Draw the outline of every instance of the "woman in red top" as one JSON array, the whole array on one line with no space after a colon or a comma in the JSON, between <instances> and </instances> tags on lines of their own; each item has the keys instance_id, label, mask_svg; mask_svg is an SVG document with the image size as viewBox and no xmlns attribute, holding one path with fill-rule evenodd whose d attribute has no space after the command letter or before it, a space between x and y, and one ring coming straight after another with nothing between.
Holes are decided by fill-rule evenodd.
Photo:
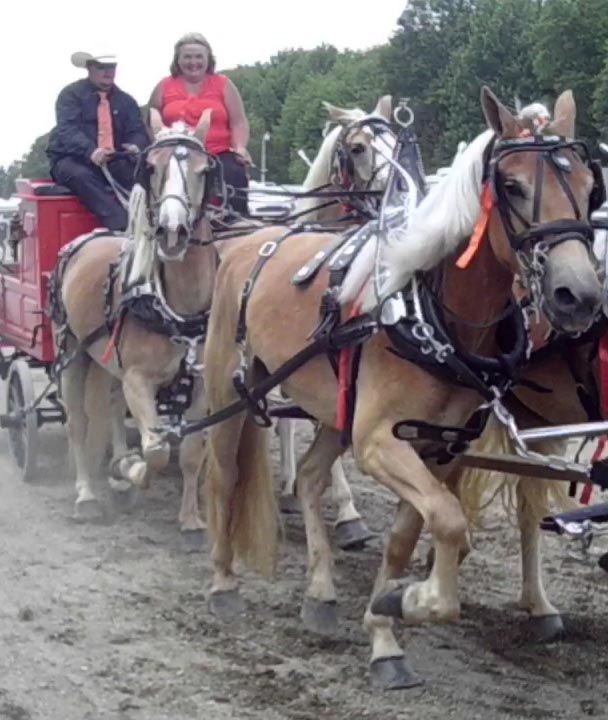
<instances>
[{"instance_id":1,"label":"woman in red top","mask_svg":"<svg viewBox=\"0 0 608 720\"><path fill-rule=\"evenodd\" d=\"M165 124L169 126L180 120L195 128L205 108L212 109L211 125L206 140L207 150L217 156L222 165L225 183L235 188L235 194L229 198L229 204L234 211L247 216L247 194L238 191L248 187L246 167L251 161L247 148L249 137L249 125L241 97L236 87L228 77L215 72L216 62L208 42L201 34L191 33L181 38L176 44L169 77L163 79L153 90L149 105L159 110Z\"/></svg>"}]
</instances>

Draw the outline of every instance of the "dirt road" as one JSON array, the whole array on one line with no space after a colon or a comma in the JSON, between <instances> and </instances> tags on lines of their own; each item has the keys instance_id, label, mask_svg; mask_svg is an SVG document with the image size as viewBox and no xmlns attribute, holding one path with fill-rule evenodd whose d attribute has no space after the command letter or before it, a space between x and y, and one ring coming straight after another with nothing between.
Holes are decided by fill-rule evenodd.
<instances>
[{"instance_id":1,"label":"dirt road","mask_svg":"<svg viewBox=\"0 0 608 720\"><path fill-rule=\"evenodd\" d=\"M43 458L38 485L20 485L8 457L5 437L0 437L0 714L2 720L200 719L335 720L393 720L559 718L608 717L608 621L606 613L608 578L601 570L571 561L562 542L548 538L546 565L550 598L564 611L568 640L545 648L526 643L525 617L511 606L519 588L517 534L498 514L475 539L477 550L466 562L462 574L463 618L458 625L401 630L411 664L426 680L425 688L386 694L371 691L367 671L369 647L360 622L379 558L379 539L362 553L339 553L336 570L341 627L335 641L307 635L299 621L299 606L304 586L305 554L301 517L289 518L279 581L272 585L253 577L243 586L250 611L240 622L225 626L208 614L206 604L210 565L207 556L182 554L176 524L178 497L176 476L160 477L131 514L110 516L106 525L84 526L72 522L73 487L66 475L66 443L62 427L42 431ZM373 530L381 532L393 501L347 465L358 502ZM419 560L413 568L414 577L424 577L424 564Z\"/></svg>"}]
</instances>

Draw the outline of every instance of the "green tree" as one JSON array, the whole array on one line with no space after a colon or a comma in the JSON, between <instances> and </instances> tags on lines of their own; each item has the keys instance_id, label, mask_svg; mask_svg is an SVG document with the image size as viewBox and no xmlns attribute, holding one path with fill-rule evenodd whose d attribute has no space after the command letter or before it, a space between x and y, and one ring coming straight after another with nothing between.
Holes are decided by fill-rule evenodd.
<instances>
[{"instance_id":1,"label":"green tree","mask_svg":"<svg viewBox=\"0 0 608 720\"><path fill-rule=\"evenodd\" d=\"M471 21L470 32L467 42L453 55L439 94L446 113L444 130L440 141L441 159L447 161L452 155L460 140L470 140L484 128L484 122L480 104L480 88L487 84L504 103L514 105L516 96L524 102L540 100L533 62L538 40L538 18L541 9L537 0L480 0Z\"/></svg>"},{"instance_id":2,"label":"green tree","mask_svg":"<svg viewBox=\"0 0 608 720\"><path fill-rule=\"evenodd\" d=\"M550 0L543 5L538 25L534 54L534 63L540 89L555 98L564 89L572 89L577 103L577 133L591 142L599 137L593 114L601 118L606 96L595 90L597 85L602 85L601 75L606 57L606 39L608 35L608 8L605 0Z\"/></svg>"},{"instance_id":3,"label":"green tree","mask_svg":"<svg viewBox=\"0 0 608 720\"><path fill-rule=\"evenodd\" d=\"M37 138L31 147L29 151L23 158L23 162L21 168L21 176L27 178L49 178L49 165L46 150L48 143L49 134L48 133Z\"/></svg>"},{"instance_id":4,"label":"green tree","mask_svg":"<svg viewBox=\"0 0 608 720\"><path fill-rule=\"evenodd\" d=\"M478 0L411 0L397 22L401 27L381 50L380 62L383 79L383 87L396 98L404 97L409 99L416 118L416 128L425 161L431 168L443 160L439 143L449 112L449 108L444 87L448 70L454 56L468 41L472 20Z\"/></svg>"},{"instance_id":5,"label":"green tree","mask_svg":"<svg viewBox=\"0 0 608 720\"><path fill-rule=\"evenodd\" d=\"M7 198L11 195L8 191L8 177L7 170L4 166L0 166L0 197Z\"/></svg>"}]
</instances>

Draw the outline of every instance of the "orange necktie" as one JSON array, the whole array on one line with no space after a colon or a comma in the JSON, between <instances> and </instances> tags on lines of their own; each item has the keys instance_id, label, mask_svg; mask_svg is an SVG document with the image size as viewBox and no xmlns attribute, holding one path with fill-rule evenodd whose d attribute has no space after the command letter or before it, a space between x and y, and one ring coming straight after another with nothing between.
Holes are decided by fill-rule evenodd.
<instances>
[{"instance_id":1,"label":"orange necktie","mask_svg":"<svg viewBox=\"0 0 608 720\"><path fill-rule=\"evenodd\" d=\"M106 92L99 92L100 98L98 108L98 147L110 150L114 150L114 144L112 118L110 104Z\"/></svg>"}]
</instances>

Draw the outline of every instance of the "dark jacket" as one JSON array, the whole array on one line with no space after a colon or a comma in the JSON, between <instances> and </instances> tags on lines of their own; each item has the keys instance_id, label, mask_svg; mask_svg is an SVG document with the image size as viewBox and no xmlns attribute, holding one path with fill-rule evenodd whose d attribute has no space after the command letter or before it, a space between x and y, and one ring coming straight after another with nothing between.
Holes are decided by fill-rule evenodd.
<instances>
[{"instance_id":1,"label":"dark jacket","mask_svg":"<svg viewBox=\"0 0 608 720\"><path fill-rule=\"evenodd\" d=\"M56 125L50 135L47 151L51 164L63 157L68 156L88 160L97 146L98 129L97 112L99 101L99 90L86 78L68 85L60 92L56 104ZM114 85L108 95L113 119L114 146L121 151L123 143L132 143L143 149L149 144L150 140L141 116L140 110L134 98Z\"/></svg>"}]
</instances>

